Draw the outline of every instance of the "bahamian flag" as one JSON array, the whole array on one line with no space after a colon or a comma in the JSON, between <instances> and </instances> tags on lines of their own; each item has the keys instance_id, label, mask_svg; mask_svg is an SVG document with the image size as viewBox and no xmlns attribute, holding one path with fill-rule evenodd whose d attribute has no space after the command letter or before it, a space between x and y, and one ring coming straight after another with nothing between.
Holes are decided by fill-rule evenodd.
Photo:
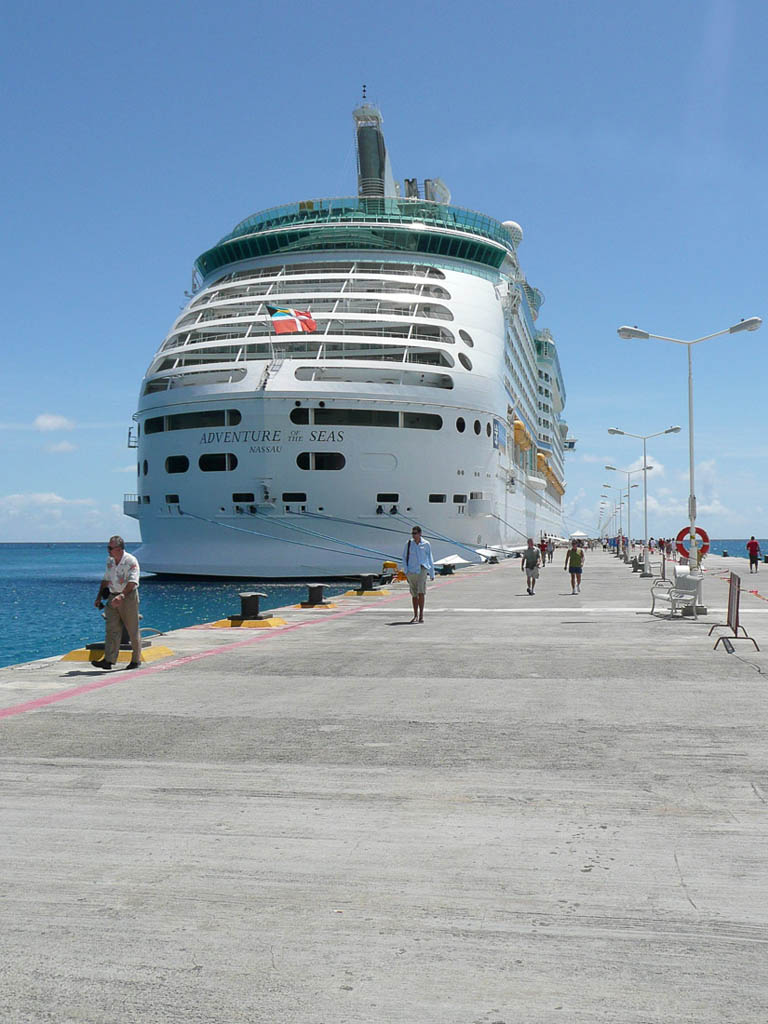
<instances>
[{"instance_id":1,"label":"bahamian flag","mask_svg":"<svg viewBox=\"0 0 768 1024\"><path fill-rule=\"evenodd\" d=\"M271 317L276 334L309 332L310 333L315 331L317 327L316 321L312 318L310 311L303 311L290 308L267 305L267 310Z\"/></svg>"}]
</instances>

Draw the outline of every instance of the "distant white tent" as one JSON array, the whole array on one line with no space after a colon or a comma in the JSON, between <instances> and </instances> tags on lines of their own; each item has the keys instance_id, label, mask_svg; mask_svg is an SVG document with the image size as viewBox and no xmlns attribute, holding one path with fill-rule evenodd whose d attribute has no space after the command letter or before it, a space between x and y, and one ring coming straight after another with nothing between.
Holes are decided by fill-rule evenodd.
<instances>
[{"instance_id":1,"label":"distant white tent","mask_svg":"<svg viewBox=\"0 0 768 1024\"><path fill-rule=\"evenodd\" d=\"M569 534L570 539L587 539L588 535L581 531L575 531Z\"/></svg>"},{"instance_id":2,"label":"distant white tent","mask_svg":"<svg viewBox=\"0 0 768 1024\"><path fill-rule=\"evenodd\" d=\"M466 565L473 564L457 554L452 554L434 562L434 565L438 566L445 565Z\"/></svg>"}]
</instances>

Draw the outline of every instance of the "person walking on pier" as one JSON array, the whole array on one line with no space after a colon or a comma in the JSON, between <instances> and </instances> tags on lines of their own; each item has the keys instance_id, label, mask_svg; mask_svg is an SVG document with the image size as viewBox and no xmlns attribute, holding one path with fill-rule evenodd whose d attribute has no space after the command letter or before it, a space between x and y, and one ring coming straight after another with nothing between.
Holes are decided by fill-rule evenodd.
<instances>
[{"instance_id":1,"label":"person walking on pier","mask_svg":"<svg viewBox=\"0 0 768 1024\"><path fill-rule=\"evenodd\" d=\"M553 559L554 547L555 547L553 539L550 537L547 542L547 562L552 563Z\"/></svg>"},{"instance_id":2,"label":"person walking on pier","mask_svg":"<svg viewBox=\"0 0 768 1024\"><path fill-rule=\"evenodd\" d=\"M129 636L132 649L132 659L126 668L137 669L141 663L141 640L139 622L139 596L138 591L140 572L138 560L125 550L124 541L120 536L112 536L108 543L109 554L104 575L94 607L102 607L102 592L105 588L109 593L106 610L106 632L103 658L92 664L103 670L110 670L118 660L123 624Z\"/></svg>"},{"instance_id":3,"label":"person walking on pier","mask_svg":"<svg viewBox=\"0 0 768 1024\"><path fill-rule=\"evenodd\" d=\"M526 550L522 553L521 567L521 571L525 571L526 575L527 591L528 595L533 596L535 588L535 583L539 576L539 567L541 559L541 552L539 548L535 546L532 538L528 538Z\"/></svg>"},{"instance_id":4,"label":"person walking on pier","mask_svg":"<svg viewBox=\"0 0 768 1024\"><path fill-rule=\"evenodd\" d=\"M427 576L434 581L435 574L430 543L422 539L422 531L420 526L414 526L411 532L411 536L405 547L402 560L412 598L413 616L411 623L424 623L424 610L427 582Z\"/></svg>"},{"instance_id":5,"label":"person walking on pier","mask_svg":"<svg viewBox=\"0 0 768 1024\"><path fill-rule=\"evenodd\" d=\"M758 558L761 552L760 544L753 535L746 544L749 556L750 569L750 573L758 571Z\"/></svg>"},{"instance_id":6,"label":"person walking on pier","mask_svg":"<svg viewBox=\"0 0 768 1024\"><path fill-rule=\"evenodd\" d=\"M580 585L584 560L584 551L579 548L577 540L573 540L570 547L566 553L564 569L570 571L572 594L580 593Z\"/></svg>"}]
</instances>

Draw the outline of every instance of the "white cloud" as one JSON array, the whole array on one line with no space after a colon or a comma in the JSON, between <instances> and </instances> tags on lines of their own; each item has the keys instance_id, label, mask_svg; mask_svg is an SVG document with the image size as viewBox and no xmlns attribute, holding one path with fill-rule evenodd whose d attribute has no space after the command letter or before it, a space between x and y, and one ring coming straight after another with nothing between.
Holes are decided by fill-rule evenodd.
<instances>
[{"instance_id":1,"label":"white cloud","mask_svg":"<svg viewBox=\"0 0 768 1024\"><path fill-rule=\"evenodd\" d=\"M115 472L122 473L130 473L135 475L137 471L136 463L133 463L126 466L120 467L116 467L112 470Z\"/></svg>"},{"instance_id":2,"label":"white cloud","mask_svg":"<svg viewBox=\"0 0 768 1024\"><path fill-rule=\"evenodd\" d=\"M35 512L60 513L62 509L75 506L93 506L97 503L90 498L66 499L52 492L41 493L15 494L0 496L0 516L13 517L31 512Z\"/></svg>"},{"instance_id":3,"label":"white cloud","mask_svg":"<svg viewBox=\"0 0 768 1024\"><path fill-rule=\"evenodd\" d=\"M71 452L76 450L76 446L68 441L64 440L47 446L46 449L49 453L64 453Z\"/></svg>"},{"instance_id":4,"label":"white cloud","mask_svg":"<svg viewBox=\"0 0 768 1024\"><path fill-rule=\"evenodd\" d=\"M43 413L34 418L33 425L37 430L44 431L71 430L75 427L74 422L63 416L57 414Z\"/></svg>"}]
</instances>

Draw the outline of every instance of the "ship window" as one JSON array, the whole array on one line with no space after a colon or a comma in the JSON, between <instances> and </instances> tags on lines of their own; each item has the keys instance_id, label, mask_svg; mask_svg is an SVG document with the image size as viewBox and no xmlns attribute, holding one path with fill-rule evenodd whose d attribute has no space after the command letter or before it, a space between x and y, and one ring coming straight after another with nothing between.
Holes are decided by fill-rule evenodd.
<instances>
[{"instance_id":1,"label":"ship window","mask_svg":"<svg viewBox=\"0 0 768 1024\"><path fill-rule=\"evenodd\" d=\"M199 467L203 472L211 472L230 471L236 469L238 462L236 455L229 453L208 453L200 456L198 461Z\"/></svg>"},{"instance_id":2,"label":"ship window","mask_svg":"<svg viewBox=\"0 0 768 1024\"><path fill-rule=\"evenodd\" d=\"M474 422L474 431L478 436L481 432L481 425L480 421L476 419Z\"/></svg>"},{"instance_id":3,"label":"ship window","mask_svg":"<svg viewBox=\"0 0 768 1024\"><path fill-rule=\"evenodd\" d=\"M309 410L306 408L294 408L290 414L290 420L295 424L309 424Z\"/></svg>"},{"instance_id":4,"label":"ship window","mask_svg":"<svg viewBox=\"0 0 768 1024\"><path fill-rule=\"evenodd\" d=\"M458 417L456 421L456 427L458 432L463 433L466 427L465 421L463 417Z\"/></svg>"},{"instance_id":5,"label":"ship window","mask_svg":"<svg viewBox=\"0 0 768 1024\"><path fill-rule=\"evenodd\" d=\"M459 330L459 335L462 340L470 347L474 347L474 342L471 336L467 332L463 330Z\"/></svg>"},{"instance_id":6,"label":"ship window","mask_svg":"<svg viewBox=\"0 0 768 1024\"><path fill-rule=\"evenodd\" d=\"M238 425L241 421L241 413L237 410L210 409L187 413L168 415L166 429L173 430Z\"/></svg>"},{"instance_id":7,"label":"ship window","mask_svg":"<svg viewBox=\"0 0 768 1024\"><path fill-rule=\"evenodd\" d=\"M164 431L164 417L160 416L147 419L144 424L144 429L145 435L146 435Z\"/></svg>"},{"instance_id":8,"label":"ship window","mask_svg":"<svg viewBox=\"0 0 768 1024\"><path fill-rule=\"evenodd\" d=\"M483 499L483 492L470 492L470 500L476 500Z\"/></svg>"},{"instance_id":9,"label":"ship window","mask_svg":"<svg viewBox=\"0 0 768 1024\"><path fill-rule=\"evenodd\" d=\"M314 412L314 423L325 425L348 425L398 427L398 413L394 411L360 409L316 408Z\"/></svg>"},{"instance_id":10,"label":"ship window","mask_svg":"<svg viewBox=\"0 0 768 1024\"><path fill-rule=\"evenodd\" d=\"M165 494L165 500L167 504L179 504L179 494Z\"/></svg>"},{"instance_id":11,"label":"ship window","mask_svg":"<svg viewBox=\"0 0 768 1024\"><path fill-rule=\"evenodd\" d=\"M453 502L457 504L465 504L467 499L466 494L453 494Z\"/></svg>"},{"instance_id":12,"label":"ship window","mask_svg":"<svg viewBox=\"0 0 768 1024\"><path fill-rule=\"evenodd\" d=\"M391 503L398 502L400 497L398 493L383 492L378 494L376 500L380 503Z\"/></svg>"},{"instance_id":13,"label":"ship window","mask_svg":"<svg viewBox=\"0 0 768 1024\"><path fill-rule=\"evenodd\" d=\"M463 353L461 351L458 355L459 361L463 367L469 371L473 370L472 369L472 364L468 357Z\"/></svg>"},{"instance_id":14,"label":"ship window","mask_svg":"<svg viewBox=\"0 0 768 1024\"><path fill-rule=\"evenodd\" d=\"M148 472L148 461L144 459L143 464L143 474L146 476Z\"/></svg>"},{"instance_id":15,"label":"ship window","mask_svg":"<svg viewBox=\"0 0 768 1024\"><path fill-rule=\"evenodd\" d=\"M344 466L346 461L344 455L340 453L330 452L303 452L298 455L296 461L299 468L303 470L341 470Z\"/></svg>"},{"instance_id":16,"label":"ship window","mask_svg":"<svg viewBox=\"0 0 768 1024\"><path fill-rule=\"evenodd\" d=\"M307 496L305 492L284 492L282 495L282 502L306 502Z\"/></svg>"},{"instance_id":17,"label":"ship window","mask_svg":"<svg viewBox=\"0 0 768 1024\"><path fill-rule=\"evenodd\" d=\"M445 503L448 497L444 494L429 494L429 503Z\"/></svg>"},{"instance_id":18,"label":"ship window","mask_svg":"<svg viewBox=\"0 0 768 1024\"><path fill-rule=\"evenodd\" d=\"M438 430L442 428L443 421L441 416L433 414L405 412L403 415L403 426L409 428L415 428L433 430Z\"/></svg>"},{"instance_id":19,"label":"ship window","mask_svg":"<svg viewBox=\"0 0 768 1024\"><path fill-rule=\"evenodd\" d=\"M142 501L145 505L150 503L150 496L147 495L143 496Z\"/></svg>"},{"instance_id":20,"label":"ship window","mask_svg":"<svg viewBox=\"0 0 768 1024\"><path fill-rule=\"evenodd\" d=\"M189 459L183 455L167 457L165 463L166 472L170 474L181 473L187 472L189 465Z\"/></svg>"},{"instance_id":21,"label":"ship window","mask_svg":"<svg viewBox=\"0 0 768 1024\"><path fill-rule=\"evenodd\" d=\"M234 503L244 503L246 504L254 502L254 494L250 492L240 492L232 494L232 499Z\"/></svg>"},{"instance_id":22,"label":"ship window","mask_svg":"<svg viewBox=\"0 0 768 1024\"><path fill-rule=\"evenodd\" d=\"M489 422L487 423L486 424L486 433L488 437L490 437L492 432L490 422Z\"/></svg>"},{"instance_id":23,"label":"ship window","mask_svg":"<svg viewBox=\"0 0 768 1024\"><path fill-rule=\"evenodd\" d=\"M395 368L389 369L382 369L366 367L356 368L303 366L295 370L295 379L322 381L379 383L449 389L453 389L453 381L449 375Z\"/></svg>"}]
</instances>

